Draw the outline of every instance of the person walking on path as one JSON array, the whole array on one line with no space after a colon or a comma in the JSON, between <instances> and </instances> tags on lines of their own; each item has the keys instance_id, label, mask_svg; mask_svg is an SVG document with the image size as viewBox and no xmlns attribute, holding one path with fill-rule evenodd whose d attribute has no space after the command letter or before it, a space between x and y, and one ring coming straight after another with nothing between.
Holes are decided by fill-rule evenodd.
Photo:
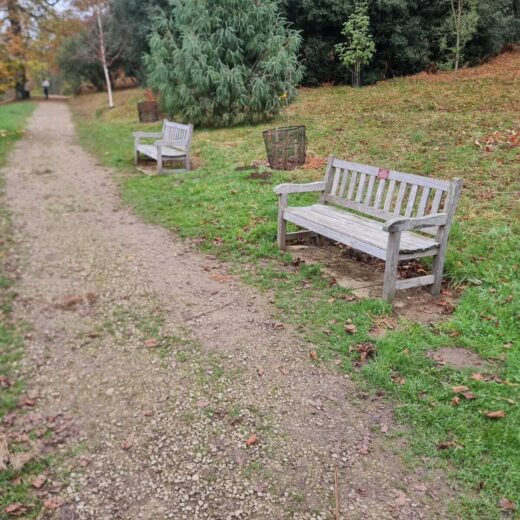
<instances>
[{"instance_id":1,"label":"person walking on path","mask_svg":"<svg viewBox=\"0 0 520 520\"><path fill-rule=\"evenodd\" d=\"M49 98L49 93L50 83L48 79L44 79L44 80L42 83L42 87L44 92L45 98L47 101Z\"/></svg>"}]
</instances>

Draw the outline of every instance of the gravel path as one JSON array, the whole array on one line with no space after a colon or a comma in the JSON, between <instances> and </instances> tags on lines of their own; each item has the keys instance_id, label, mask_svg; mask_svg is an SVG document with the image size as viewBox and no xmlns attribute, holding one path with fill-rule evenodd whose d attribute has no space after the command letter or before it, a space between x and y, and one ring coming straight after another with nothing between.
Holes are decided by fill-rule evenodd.
<instances>
[{"instance_id":1,"label":"gravel path","mask_svg":"<svg viewBox=\"0 0 520 520\"><path fill-rule=\"evenodd\" d=\"M68 108L65 104L41 104L33 116L25 139L18 144L6 169L8 203L12 211L17 235L17 256L22 271L16 312L34 328L27 336L27 358L21 370L30 378L32 391L38 394L39 413L65 413L72 416L80 434L70 442L63 468L72 469L58 518L103 520L128 519L334 519L335 466L337 470L343 519L447 518L441 481L424 470L405 470L397 454L404 447L384 402L361 394L345 375L310 361L312 346L301 342L292 331L273 321L269 305L260 295L236 281L216 259L195 253L165 230L142 222L121 206L111 174L78 146ZM254 434L258 442L245 445Z\"/></svg>"}]
</instances>

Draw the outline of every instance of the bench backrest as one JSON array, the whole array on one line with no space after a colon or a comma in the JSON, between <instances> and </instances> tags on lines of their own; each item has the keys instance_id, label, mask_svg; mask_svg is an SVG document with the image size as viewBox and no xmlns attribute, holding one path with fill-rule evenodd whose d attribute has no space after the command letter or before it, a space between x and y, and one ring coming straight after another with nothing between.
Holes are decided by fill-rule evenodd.
<instances>
[{"instance_id":1,"label":"bench backrest","mask_svg":"<svg viewBox=\"0 0 520 520\"><path fill-rule=\"evenodd\" d=\"M185 125L165 120L163 124L162 135L163 133L162 141L174 147L189 151L191 146L193 130L193 125Z\"/></svg>"},{"instance_id":2,"label":"bench backrest","mask_svg":"<svg viewBox=\"0 0 520 520\"><path fill-rule=\"evenodd\" d=\"M348 208L370 216L385 220L399 216L408 217L420 217L438 213L448 213L450 223L454 212L460 192L461 180L447 181L364 165L341 160L331 157L329 161L325 179L326 187L322 199L322 203L330 203ZM434 235L437 231L437 227L420 230Z\"/></svg>"}]
</instances>

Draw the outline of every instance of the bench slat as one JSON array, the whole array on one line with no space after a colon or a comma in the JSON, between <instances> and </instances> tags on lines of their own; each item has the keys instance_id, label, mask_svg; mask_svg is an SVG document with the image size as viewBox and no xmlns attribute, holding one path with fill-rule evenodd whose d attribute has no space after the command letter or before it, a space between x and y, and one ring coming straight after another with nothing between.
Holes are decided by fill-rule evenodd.
<instances>
[{"instance_id":1,"label":"bench slat","mask_svg":"<svg viewBox=\"0 0 520 520\"><path fill-rule=\"evenodd\" d=\"M349 175L349 171L345 169L340 170L343 171L341 184L338 195L340 197L344 197Z\"/></svg>"},{"instance_id":2,"label":"bench slat","mask_svg":"<svg viewBox=\"0 0 520 520\"><path fill-rule=\"evenodd\" d=\"M428 187L424 187L422 193L418 209L416 216L420 217L424 216L428 201L431 189Z\"/></svg>"},{"instance_id":3,"label":"bench slat","mask_svg":"<svg viewBox=\"0 0 520 520\"><path fill-rule=\"evenodd\" d=\"M405 211L405 215L406 217L410 217L412 215L415 204L418 189L418 185L414 185L411 190L410 192L408 201L407 206Z\"/></svg>"},{"instance_id":4,"label":"bench slat","mask_svg":"<svg viewBox=\"0 0 520 520\"><path fill-rule=\"evenodd\" d=\"M381 205L386 182L384 179L380 179L379 182L376 194L375 202L374 203L374 207L375 209L379 209Z\"/></svg>"},{"instance_id":5,"label":"bench slat","mask_svg":"<svg viewBox=\"0 0 520 520\"><path fill-rule=\"evenodd\" d=\"M370 175L369 182L365 197L364 202L366 205L370 205L371 200L375 182L375 177Z\"/></svg>"},{"instance_id":6,"label":"bench slat","mask_svg":"<svg viewBox=\"0 0 520 520\"><path fill-rule=\"evenodd\" d=\"M354 191L358 175L359 174L355 171L351 171L350 181L348 191L347 198L348 200L352 200L354 195Z\"/></svg>"},{"instance_id":7,"label":"bench slat","mask_svg":"<svg viewBox=\"0 0 520 520\"><path fill-rule=\"evenodd\" d=\"M390 210L391 205L395 188L396 182L395 180L391 180L389 184L388 190L386 196L385 203L383 208L385 212L389 212Z\"/></svg>"},{"instance_id":8,"label":"bench slat","mask_svg":"<svg viewBox=\"0 0 520 520\"><path fill-rule=\"evenodd\" d=\"M359 203L360 202L361 202L366 181L366 174L361 174L360 180L358 186L358 188L355 201Z\"/></svg>"}]
</instances>

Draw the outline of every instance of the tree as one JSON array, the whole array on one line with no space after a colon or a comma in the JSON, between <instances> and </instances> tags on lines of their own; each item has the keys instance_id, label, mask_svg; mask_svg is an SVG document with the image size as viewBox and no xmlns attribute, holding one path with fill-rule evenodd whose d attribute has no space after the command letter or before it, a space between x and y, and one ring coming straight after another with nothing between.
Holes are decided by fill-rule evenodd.
<instances>
[{"instance_id":1,"label":"tree","mask_svg":"<svg viewBox=\"0 0 520 520\"><path fill-rule=\"evenodd\" d=\"M477 0L449 0L450 6L450 15L448 23L449 30L452 34L455 40L451 50L453 54L454 70L458 71L464 50L467 44L471 39L476 31L478 22Z\"/></svg>"},{"instance_id":2,"label":"tree","mask_svg":"<svg viewBox=\"0 0 520 520\"><path fill-rule=\"evenodd\" d=\"M126 75L140 79L144 78L143 56L149 52L149 36L152 30L152 22L153 16L159 8L163 9L168 6L168 0L111 0L109 16L110 20L108 26L108 40L121 47L122 51L119 62Z\"/></svg>"},{"instance_id":3,"label":"tree","mask_svg":"<svg viewBox=\"0 0 520 520\"><path fill-rule=\"evenodd\" d=\"M148 83L159 96L165 112L197 125L229 126L246 121L251 122L265 119L278 113L285 103L294 100L297 86L302 78L302 69L297 56L301 41L299 34L288 28L285 19L280 16L275 0L231 0L179 0L168 10L155 18L150 44L150 53L145 57Z\"/></svg>"},{"instance_id":4,"label":"tree","mask_svg":"<svg viewBox=\"0 0 520 520\"><path fill-rule=\"evenodd\" d=\"M88 38L87 44L86 55L96 57L103 71L108 98L108 102L109 108L114 108L111 73L110 69L117 61L121 54L124 47L124 42L118 42L117 45L106 38L109 33L107 27L110 21L109 14L109 0L74 0L73 5L80 15L85 18L89 34L92 38Z\"/></svg>"},{"instance_id":5,"label":"tree","mask_svg":"<svg viewBox=\"0 0 520 520\"><path fill-rule=\"evenodd\" d=\"M373 38L370 32L370 19L368 13L368 4L365 2L359 2L356 6L354 14L345 23L342 32L347 41L336 46L336 50L338 53L342 62L353 71L353 82L356 87L361 87L361 72L362 66L367 65L371 60L375 52L375 46Z\"/></svg>"},{"instance_id":6,"label":"tree","mask_svg":"<svg viewBox=\"0 0 520 520\"><path fill-rule=\"evenodd\" d=\"M38 32L38 26L45 20L55 15L53 8L60 0L0 0L0 33L2 40L0 44L1 48L0 55L2 62L0 68L7 73L9 77L4 77L1 82L7 85L13 84L18 98L26 97L27 65L30 49L34 34Z\"/></svg>"}]
</instances>

